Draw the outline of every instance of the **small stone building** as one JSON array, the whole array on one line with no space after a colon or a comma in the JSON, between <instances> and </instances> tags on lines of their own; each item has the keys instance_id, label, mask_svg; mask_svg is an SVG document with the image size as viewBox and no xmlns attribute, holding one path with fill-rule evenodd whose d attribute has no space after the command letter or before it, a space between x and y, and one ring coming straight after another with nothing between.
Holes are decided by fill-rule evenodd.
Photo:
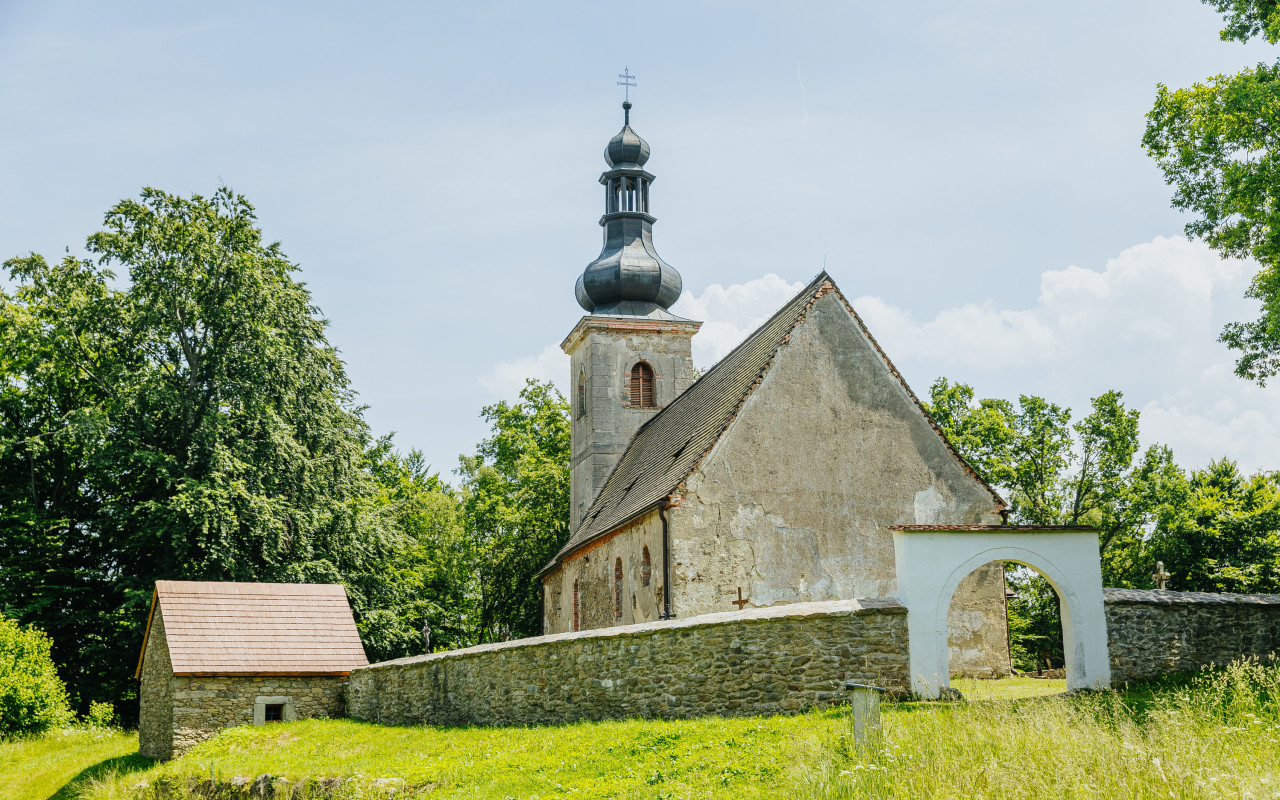
<instances>
[{"instance_id":1,"label":"small stone building","mask_svg":"<svg viewBox=\"0 0 1280 800\"><path fill-rule=\"evenodd\" d=\"M345 689L351 669L368 664L343 585L170 581L157 581L135 678L140 678L140 755L168 760L227 727L311 717L337 716L343 712Z\"/></svg>"}]
</instances>

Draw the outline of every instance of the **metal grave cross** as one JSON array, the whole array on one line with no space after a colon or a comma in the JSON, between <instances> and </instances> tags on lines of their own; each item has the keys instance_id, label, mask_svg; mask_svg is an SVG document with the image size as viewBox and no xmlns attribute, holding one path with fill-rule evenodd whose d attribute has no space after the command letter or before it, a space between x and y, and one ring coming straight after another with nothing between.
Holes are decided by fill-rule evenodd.
<instances>
[{"instance_id":1,"label":"metal grave cross","mask_svg":"<svg viewBox=\"0 0 1280 800\"><path fill-rule=\"evenodd\" d=\"M1151 577L1156 584L1156 588L1162 590L1166 589L1166 581L1172 577L1165 569L1162 561L1157 561L1156 570Z\"/></svg>"},{"instance_id":2,"label":"metal grave cross","mask_svg":"<svg viewBox=\"0 0 1280 800\"><path fill-rule=\"evenodd\" d=\"M624 99L629 102L629 88L632 88L636 86L635 80L636 76L629 73L629 66L624 67L624 73L618 75L618 78L624 79L617 82L617 85L621 85L626 86Z\"/></svg>"},{"instance_id":3,"label":"metal grave cross","mask_svg":"<svg viewBox=\"0 0 1280 800\"><path fill-rule=\"evenodd\" d=\"M737 588L738 599L730 601L731 603L737 606L738 610L742 610L745 605L750 602L749 599L744 599L742 596L742 591L741 587Z\"/></svg>"}]
</instances>

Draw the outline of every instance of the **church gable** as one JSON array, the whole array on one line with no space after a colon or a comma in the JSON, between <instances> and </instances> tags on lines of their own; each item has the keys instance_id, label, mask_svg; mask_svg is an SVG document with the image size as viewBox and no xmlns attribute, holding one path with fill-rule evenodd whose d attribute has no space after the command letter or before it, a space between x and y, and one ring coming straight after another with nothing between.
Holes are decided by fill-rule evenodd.
<instances>
[{"instance_id":1,"label":"church gable","mask_svg":"<svg viewBox=\"0 0 1280 800\"><path fill-rule=\"evenodd\" d=\"M846 350L841 376L863 375L849 385L852 392L859 383L878 386L894 399L897 414L913 417L913 430L920 446L944 454L958 474L979 485L988 494L988 504L1005 505L998 495L986 486L950 446L824 271L765 323L638 432L571 539L547 567L547 572L569 554L653 508L669 495L681 490L686 480L734 424L735 419L771 370L776 358L812 310L839 308L841 313L823 310L821 329L848 340L836 349Z\"/></svg>"},{"instance_id":2,"label":"church gable","mask_svg":"<svg viewBox=\"0 0 1280 800\"><path fill-rule=\"evenodd\" d=\"M724 594L747 588L753 605L892 595L896 591L892 538L886 527L899 521L985 523L1004 503L954 452L835 287L828 281L778 350L764 375L715 445L687 480L683 505L673 512L676 572L673 581L682 595L681 614L704 613L725 608Z\"/></svg>"}]
</instances>

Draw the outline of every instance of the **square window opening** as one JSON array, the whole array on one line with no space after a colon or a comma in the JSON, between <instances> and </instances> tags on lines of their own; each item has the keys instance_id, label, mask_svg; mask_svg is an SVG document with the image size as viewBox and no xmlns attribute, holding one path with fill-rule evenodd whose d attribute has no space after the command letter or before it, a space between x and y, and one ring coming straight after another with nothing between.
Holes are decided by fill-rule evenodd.
<instances>
[{"instance_id":1,"label":"square window opening","mask_svg":"<svg viewBox=\"0 0 1280 800\"><path fill-rule=\"evenodd\" d=\"M264 718L266 722L279 722L284 720L284 704L278 703L276 704L266 704L264 708Z\"/></svg>"}]
</instances>

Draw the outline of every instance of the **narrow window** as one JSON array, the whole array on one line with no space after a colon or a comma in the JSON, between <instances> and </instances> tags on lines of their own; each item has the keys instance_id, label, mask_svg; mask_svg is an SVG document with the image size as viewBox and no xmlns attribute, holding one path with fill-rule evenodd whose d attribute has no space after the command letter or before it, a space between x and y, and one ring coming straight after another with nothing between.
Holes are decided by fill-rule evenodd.
<instances>
[{"instance_id":1,"label":"narrow window","mask_svg":"<svg viewBox=\"0 0 1280 800\"><path fill-rule=\"evenodd\" d=\"M577 390L577 417L582 419L586 414L586 395L585 374L580 372Z\"/></svg>"},{"instance_id":2,"label":"narrow window","mask_svg":"<svg viewBox=\"0 0 1280 800\"><path fill-rule=\"evenodd\" d=\"M652 569L650 552L646 544L642 550L641 580L642 586L648 587L651 582Z\"/></svg>"},{"instance_id":3,"label":"narrow window","mask_svg":"<svg viewBox=\"0 0 1280 800\"><path fill-rule=\"evenodd\" d=\"M264 718L266 722L278 722L283 721L283 716L284 704L266 704L264 708Z\"/></svg>"},{"instance_id":4,"label":"narrow window","mask_svg":"<svg viewBox=\"0 0 1280 800\"><path fill-rule=\"evenodd\" d=\"M615 561L614 580L615 621L621 621L623 616L622 605L622 584L623 574L622 561L619 556Z\"/></svg>"},{"instance_id":5,"label":"narrow window","mask_svg":"<svg viewBox=\"0 0 1280 800\"><path fill-rule=\"evenodd\" d=\"M580 631L580 616L579 593L578 581L575 579L573 587L572 631Z\"/></svg>"},{"instance_id":6,"label":"narrow window","mask_svg":"<svg viewBox=\"0 0 1280 800\"><path fill-rule=\"evenodd\" d=\"M649 408L655 408L654 389L654 379L653 372L649 365L643 362L639 362L632 368L630 384L630 403L632 407Z\"/></svg>"}]
</instances>

